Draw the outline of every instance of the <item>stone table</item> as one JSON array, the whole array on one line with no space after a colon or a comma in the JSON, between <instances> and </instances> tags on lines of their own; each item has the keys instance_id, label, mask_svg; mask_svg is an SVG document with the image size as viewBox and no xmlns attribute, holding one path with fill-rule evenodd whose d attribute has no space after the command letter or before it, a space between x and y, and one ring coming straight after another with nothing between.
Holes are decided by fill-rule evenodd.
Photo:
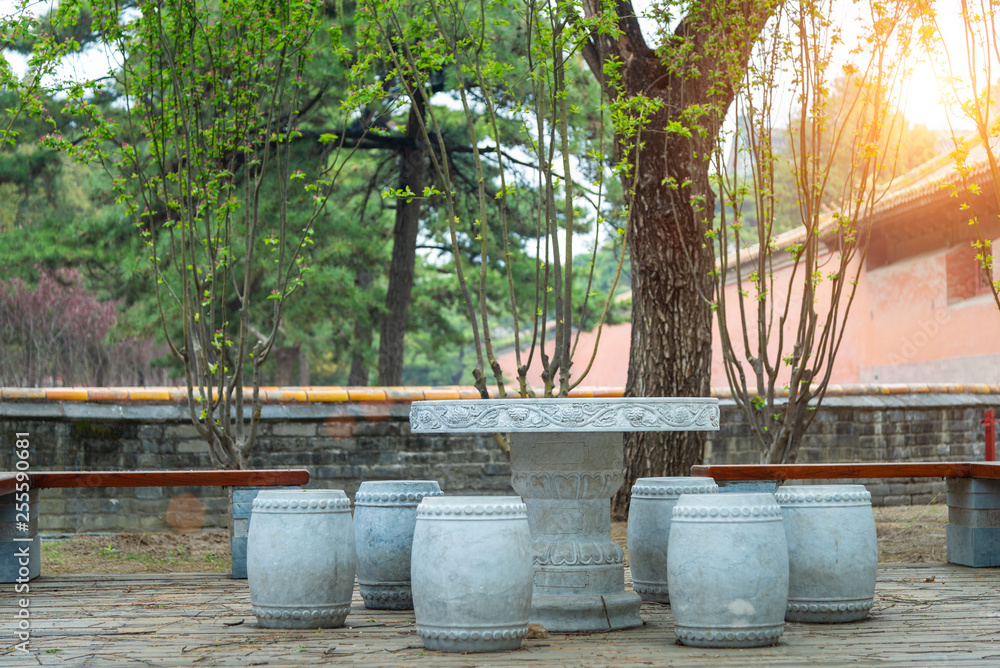
<instances>
[{"instance_id":1,"label":"stone table","mask_svg":"<svg viewBox=\"0 0 1000 668\"><path fill-rule=\"evenodd\" d=\"M624 557L622 549L610 539L610 498L624 484L622 433L644 431L717 430L719 426L718 399L709 398L574 398L566 399L528 399L417 401L412 404L410 416L411 431L419 433L509 433L513 488L525 501L533 542L534 579L531 620L554 632L621 630L641 625L639 595L624 589Z\"/></svg>"}]
</instances>

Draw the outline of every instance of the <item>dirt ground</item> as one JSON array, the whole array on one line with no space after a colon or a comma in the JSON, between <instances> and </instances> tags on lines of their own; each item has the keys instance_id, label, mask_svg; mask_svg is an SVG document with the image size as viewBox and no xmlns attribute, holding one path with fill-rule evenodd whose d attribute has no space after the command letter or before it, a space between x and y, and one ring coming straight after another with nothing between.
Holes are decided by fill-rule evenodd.
<instances>
[{"instance_id":1,"label":"dirt ground","mask_svg":"<svg viewBox=\"0 0 1000 668\"><path fill-rule=\"evenodd\" d=\"M109 573L231 572L231 553L227 531L196 531L183 534L171 533L128 533L101 535L76 535L46 539L43 535L42 550L42 573L50 575L92 573Z\"/></svg>"},{"instance_id":2,"label":"dirt ground","mask_svg":"<svg viewBox=\"0 0 1000 668\"><path fill-rule=\"evenodd\" d=\"M873 509L876 522L880 562L915 563L934 561L942 562L946 560L946 540L945 536L948 512L945 504L877 507ZM625 522L614 522L612 526L612 538L625 548L627 537L627 527Z\"/></svg>"},{"instance_id":3,"label":"dirt ground","mask_svg":"<svg viewBox=\"0 0 1000 668\"><path fill-rule=\"evenodd\" d=\"M44 540L42 544L42 572L49 575L95 573L229 572L231 568L230 548L226 531L198 531L183 534L169 533L125 533L114 535L78 535ZM947 507L943 504L918 506L895 506L874 508L881 562L913 563L946 560L945 527L947 520ZM626 522L614 522L611 536L626 550L627 528Z\"/></svg>"},{"instance_id":4,"label":"dirt ground","mask_svg":"<svg viewBox=\"0 0 1000 668\"><path fill-rule=\"evenodd\" d=\"M874 508L879 548L879 561L885 562L913 563L931 561L946 562L946 526L948 519L948 510L945 504L917 506L891 506Z\"/></svg>"}]
</instances>

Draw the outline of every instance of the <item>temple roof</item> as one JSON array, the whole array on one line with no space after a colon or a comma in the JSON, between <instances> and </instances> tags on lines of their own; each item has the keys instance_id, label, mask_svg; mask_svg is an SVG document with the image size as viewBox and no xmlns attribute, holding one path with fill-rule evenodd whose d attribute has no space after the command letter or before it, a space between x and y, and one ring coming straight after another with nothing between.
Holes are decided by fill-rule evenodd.
<instances>
[{"instance_id":1,"label":"temple roof","mask_svg":"<svg viewBox=\"0 0 1000 668\"><path fill-rule=\"evenodd\" d=\"M891 185L880 197L874 208L872 230L913 210L933 204L946 203L948 199L953 197L953 191L948 186L958 182L954 153L950 151L940 154L900 176L894 179ZM991 183L988 154L978 135L971 135L964 139L969 152L965 162L969 167L969 181L984 187ZM773 237L774 244L779 250L801 243L807 238L807 229L802 225ZM832 211L819 222L819 234L831 242L836 239L830 234L838 227ZM759 248L755 245L741 250L739 255L741 264L751 263L756 257ZM957 218L960 211L960 201L955 199L954 208ZM730 258L731 267L735 258Z\"/></svg>"}]
</instances>

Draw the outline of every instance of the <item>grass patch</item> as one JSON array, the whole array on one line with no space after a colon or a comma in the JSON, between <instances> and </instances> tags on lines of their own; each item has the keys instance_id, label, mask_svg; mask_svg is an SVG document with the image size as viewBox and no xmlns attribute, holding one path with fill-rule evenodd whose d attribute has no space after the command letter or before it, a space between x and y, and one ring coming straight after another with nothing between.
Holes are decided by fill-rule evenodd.
<instances>
[{"instance_id":1,"label":"grass patch","mask_svg":"<svg viewBox=\"0 0 1000 668\"><path fill-rule=\"evenodd\" d=\"M189 572L210 572L225 573L231 571L231 558L227 531L200 531L186 534L166 533L124 533L113 535L79 535L57 540L42 540L42 571L47 574L94 573Z\"/></svg>"}]
</instances>

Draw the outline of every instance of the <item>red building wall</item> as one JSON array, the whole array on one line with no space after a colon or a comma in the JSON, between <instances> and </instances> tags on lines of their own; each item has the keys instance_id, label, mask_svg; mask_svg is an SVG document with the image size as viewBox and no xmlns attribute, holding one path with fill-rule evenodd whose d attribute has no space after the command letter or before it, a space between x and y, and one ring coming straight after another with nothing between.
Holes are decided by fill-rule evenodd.
<instances>
[{"instance_id":1,"label":"red building wall","mask_svg":"<svg viewBox=\"0 0 1000 668\"><path fill-rule=\"evenodd\" d=\"M1000 313L974 259L974 253L965 241L947 249L936 250L861 271L858 288L831 376L832 384L883 383L927 383L1000 384ZM583 385L621 387L626 385L630 338L630 324L604 327L596 363ZM727 388L717 322L713 329L712 387ZM737 287L733 282L728 287L730 332L738 341L743 338L735 298ZM583 334L573 368L575 376L586 367L593 344L593 335ZM776 271L775 292L784 298L790 266ZM821 314L829 305L829 295L821 285L816 308ZM499 357L504 370L515 370L512 353ZM792 312L799 308L801 295L793 295ZM540 386L536 363L533 384ZM790 316L787 327L794 327L798 320ZM777 337L771 337L771 357ZM737 351L742 355L745 351L741 343ZM752 294L747 305L753 306Z\"/></svg>"}]
</instances>

